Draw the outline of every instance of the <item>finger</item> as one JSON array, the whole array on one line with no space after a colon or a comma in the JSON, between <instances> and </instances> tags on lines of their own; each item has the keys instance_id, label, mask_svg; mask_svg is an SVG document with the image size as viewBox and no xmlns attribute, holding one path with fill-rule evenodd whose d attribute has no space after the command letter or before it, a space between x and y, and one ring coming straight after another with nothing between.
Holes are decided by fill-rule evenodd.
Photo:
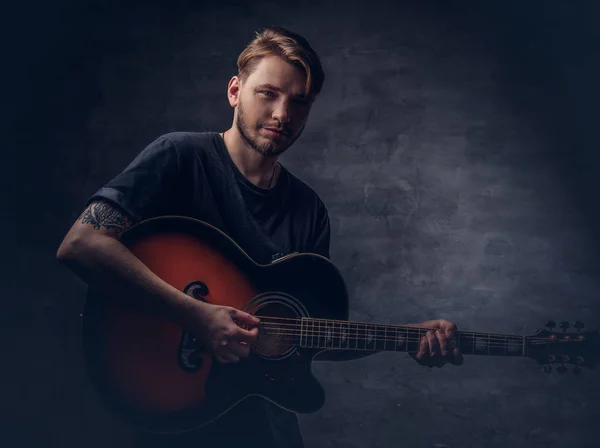
<instances>
[{"instance_id":1,"label":"finger","mask_svg":"<svg viewBox=\"0 0 600 448\"><path fill-rule=\"evenodd\" d=\"M435 335L436 336L440 351L441 356L445 358L446 357L448 356L448 343L446 338L443 332L436 330Z\"/></svg>"},{"instance_id":2,"label":"finger","mask_svg":"<svg viewBox=\"0 0 600 448\"><path fill-rule=\"evenodd\" d=\"M447 339L451 339L455 338L458 330L456 324L446 320L443 321L443 326L439 328L441 328L445 329L445 335Z\"/></svg>"},{"instance_id":3,"label":"finger","mask_svg":"<svg viewBox=\"0 0 600 448\"><path fill-rule=\"evenodd\" d=\"M258 325L260 321L257 317L234 308L231 308L230 313L231 311L231 317L236 321L243 324L254 326Z\"/></svg>"},{"instance_id":4,"label":"finger","mask_svg":"<svg viewBox=\"0 0 600 448\"><path fill-rule=\"evenodd\" d=\"M239 326L232 337L238 341L241 341L249 343L254 343L257 341L258 333L258 328L256 327L251 330L245 330L240 327Z\"/></svg>"},{"instance_id":5,"label":"finger","mask_svg":"<svg viewBox=\"0 0 600 448\"><path fill-rule=\"evenodd\" d=\"M227 339L224 339L220 340L215 340L211 341L210 346L210 348L215 354L224 347L228 345L228 343Z\"/></svg>"},{"instance_id":6,"label":"finger","mask_svg":"<svg viewBox=\"0 0 600 448\"><path fill-rule=\"evenodd\" d=\"M429 349L429 354L432 358L438 355L439 353L439 345L434 331L429 331L426 335L427 340Z\"/></svg>"},{"instance_id":7,"label":"finger","mask_svg":"<svg viewBox=\"0 0 600 448\"><path fill-rule=\"evenodd\" d=\"M218 351L215 355L220 362L225 363L235 363L239 361L239 357L233 353L228 349L223 348L218 350Z\"/></svg>"},{"instance_id":8,"label":"finger","mask_svg":"<svg viewBox=\"0 0 600 448\"><path fill-rule=\"evenodd\" d=\"M429 344L427 339L424 335L424 337L422 337L420 341L418 353L416 355L416 359L421 362L421 361L425 361L426 358L429 358Z\"/></svg>"},{"instance_id":9,"label":"finger","mask_svg":"<svg viewBox=\"0 0 600 448\"><path fill-rule=\"evenodd\" d=\"M248 356L250 351L250 346L244 343L242 343L238 341L232 341L232 342L229 347L229 350L235 355L239 358L243 358Z\"/></svg>"},{"instance_id":10,"label":"finger","mask_svg":"<svg viewBox=\"0 0 600 448\"><path fill-rule=\"evenodd\" d=\"M459 365L463 364L464 360L463 356L459 349L458 348L454 348L453 351L453 355L452 364L455 365Z\"/></svg>"}]
</instances>

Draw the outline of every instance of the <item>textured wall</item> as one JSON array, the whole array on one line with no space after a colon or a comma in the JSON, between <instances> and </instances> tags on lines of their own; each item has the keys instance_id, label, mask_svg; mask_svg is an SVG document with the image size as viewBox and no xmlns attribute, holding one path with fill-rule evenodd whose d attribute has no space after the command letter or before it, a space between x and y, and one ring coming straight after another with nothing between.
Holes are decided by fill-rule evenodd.
<instances>
[{"instance_id":1,"label":"textured wall","mask_svg":"<svg viewBox=\"0 0 600 448\"><path fill-rule=\"evenodd\" d=\"M26 9L19 12L28 26L15 26L13 83L9 95L11 129L16 131L2 195L9 211L2 288L8 311L2 321L4 362L2 392L4 446L129 446L130 430L107 413L86 380L79 349L78 317L84 286L54 260L55 250L89 194L123 168L139 150L162 133L177 130L222 130L230 125L232 115L224 94L238 54L258 27L279 23L306 36L321 56L328 79L304 133L282 162L316 189L330 209L333 229L331 255L347 280L354 319L403 324L442 316L455 321L459 329L529 335L549 319L583 320L590 327L598 326L600 292L595 179L598 161L594 122L597 33L590 26L591 9L550 2L522 6L510 1L484 10L473 1L452 8L431 2L406 2L392 7L383 2L306 2L300 7L266 1L194 5L133 2L120 7L107 3L40 5L32 17ZM385 354L345 363L318 363L314 369L328 392L328 402L319 413L300 417L307 447L430 447L439 444L456 447L598 446L594 440L598 393L597 371L584 371L584 376L544 374L533 360L467 357L464 366L427 370L403 354Z\"/></svg>"}]
</instances>

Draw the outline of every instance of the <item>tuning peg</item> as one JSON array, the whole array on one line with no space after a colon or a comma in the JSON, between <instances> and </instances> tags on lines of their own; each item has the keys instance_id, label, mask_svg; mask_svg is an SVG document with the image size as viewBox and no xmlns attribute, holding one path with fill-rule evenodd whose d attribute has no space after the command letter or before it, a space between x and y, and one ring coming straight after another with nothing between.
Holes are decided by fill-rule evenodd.
<instances>
[{"instance_id":1,"label":"tuning peg","mask_svg":"<svg viewBox=\"0 0 600 448\"><path fill-rule=\"evenodd\" d=\"M569 322L565 321L564 321L559 324L559 326L562 330L563 328L563 332L567 332L566 331L570 326Z\"/></svg>"},{"instance_id":2,"label":"tuning peg","mask_svg":"<svg viewBox=\"0 0 600 448\"><path fill-rule=\"evenodd\" d=\"M574 321L573 327L577 329L578 333L583 327L584 329L584 325L583 322L577 321L575 323Z\"/></svg>"},{"instance_id":3,"label":"tuning peg","mask_svg":"<svg viewBox=\"0 0 600 448\"><path fill-rule=\"evenodd\" d=\"M576 374L580 374L581 372L581 368L579 366L575 366L573 369L573 373Z\"/></svg>"},{"instance_id":4,"label":"tuning peg","mask_svg":"<svg viewBox=\"0 0 600 448\"><path fill-rule=\"evenodd\" d=\"M556 327L556 323L554 321L550 320L546 322L545 325L547 328L552 329Z\"/></svg>"},{"instance_id":5,"label":"tuning peg","mask_svg":"<svg viewBox=\"0 0 600 448\"><path fill-rule=\"evenodd\" d=\"M549 374L551 372L552 368L552 366L548 364L545 364L543 369L544 371L544 373Z\"/></svg>"},{"instance_id":6,"label":"tuning peg","mask_svg":"<svg viewBox=\"0 0 600 448\"><path fill-rule=\"evenodd\" d=\"M561 375L562 374L566 373L568 369L563 365L562 365L558 367L557 368L557 373L558 371Z\"/></svg>"}]
</instances>

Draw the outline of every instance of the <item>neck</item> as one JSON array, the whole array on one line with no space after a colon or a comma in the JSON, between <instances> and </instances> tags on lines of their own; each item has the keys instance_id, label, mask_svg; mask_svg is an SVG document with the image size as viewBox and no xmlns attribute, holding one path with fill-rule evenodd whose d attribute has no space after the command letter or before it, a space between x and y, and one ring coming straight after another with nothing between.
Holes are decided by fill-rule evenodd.
<instances>
[{"instance_id":1,"label":"neck","mask_svg":"<svg viewBox=\"0 0 600 448\"><path fill-rule=\"evenodd\" d=\"M272 332L286 337L288 341L307 348L364 351L403 351L416 354L419 350L419 343L422 337L432 329L419 327L412 325L388 325L313 318L291 319L261 317L261 321L266 333ZM460 331L451 342L464 354L503 356L527 356L529 352L528 338L522 336Z\"/></svg>"},{"instance_id":2,"label":"neck","mask_svg":"<svg viewBox=\"0 0 600 448\"><path fill-rule=\"evenodd\" d=\"M277 157L267 157L259 153L251 147L247 142L243 140L235 126L220 134L224 139L225 145L230 156L239 171L251 182L255 185L262 188L268 188L276 184L278 173L277 166Z\"/></svg>"}]
</instances>

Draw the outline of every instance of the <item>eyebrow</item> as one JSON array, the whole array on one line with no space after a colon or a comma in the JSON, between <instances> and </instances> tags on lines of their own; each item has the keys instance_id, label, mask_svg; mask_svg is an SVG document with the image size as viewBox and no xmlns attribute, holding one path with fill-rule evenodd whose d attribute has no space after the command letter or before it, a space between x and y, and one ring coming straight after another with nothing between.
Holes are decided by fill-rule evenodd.
<instances>
[{"instance_id":1,"label":"eyebrow","mask_svg":"<svg viewBox=\"0 0 600 448\"><path fill-rule=\"evenodd\" d=\"M265 88L279 92L283 92L281 91L283 90L271 84L267 83L263 84L261 84L256 87L259 88ZM295 98L304 100L308 98L303 94L300 95L294 95Z\"/></svg>"}]
</instances>

